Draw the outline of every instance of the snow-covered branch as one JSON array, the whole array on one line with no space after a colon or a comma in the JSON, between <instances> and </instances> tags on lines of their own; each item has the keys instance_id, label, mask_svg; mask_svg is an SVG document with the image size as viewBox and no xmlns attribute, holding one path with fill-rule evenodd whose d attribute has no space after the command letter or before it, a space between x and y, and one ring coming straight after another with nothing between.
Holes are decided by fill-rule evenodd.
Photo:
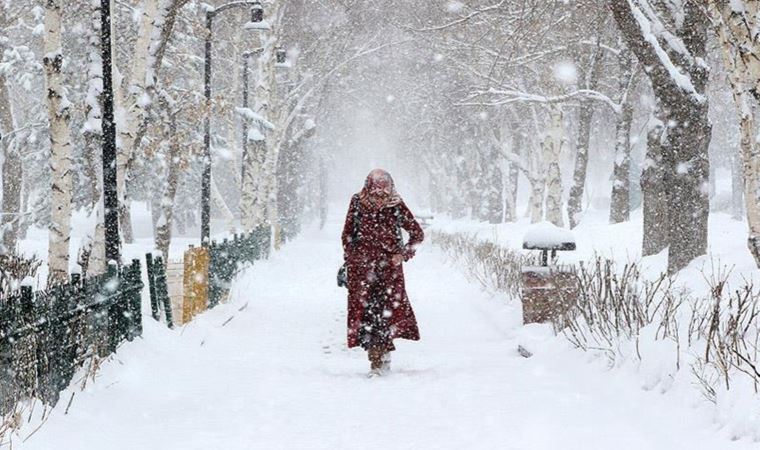
<instances>
[{"instance_id":1,"label":"snow-covered branch","mask_svg":"<svg viewBox=\"0 0 760 450\"><path fill-rule=\"evenodd\" d=\"M459 106L493 106L506 105L516 103L557 104L580 98L599 101L608 106L618 115L621 110L621 106L606 95L596 90L585 89L581 89L565 94L553 96L548 96L537 94L533 94L514 90L490 88L490 89L475 92L473 96L475 98L483 96L495 96L495 100L485 101L466 101L458 103Z\"/></svg>"}]
</instances>

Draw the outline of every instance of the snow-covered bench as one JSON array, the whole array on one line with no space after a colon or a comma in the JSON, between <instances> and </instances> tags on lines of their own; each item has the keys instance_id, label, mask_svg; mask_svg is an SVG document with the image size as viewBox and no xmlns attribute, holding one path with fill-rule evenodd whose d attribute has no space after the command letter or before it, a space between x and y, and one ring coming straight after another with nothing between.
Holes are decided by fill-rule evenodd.
<instances>
[{"instance_id":1,"label":"snow-covered bench","mask_svg":"<svg viewBox=\"0 0 760 450\"><path fill-rule=\"evenodd\" d=\"M548 222L544 222L532 226L525 235L523 239L523 249L541 251L540 266L523 266L522 284L523 323L557 322L567 310L574 300L577 293L577 283L575 275L570 267L551 264L556 260L556 251L571 251L576 249L575 239L570 231L556 226Z\"/></svg>"}]
</instances>

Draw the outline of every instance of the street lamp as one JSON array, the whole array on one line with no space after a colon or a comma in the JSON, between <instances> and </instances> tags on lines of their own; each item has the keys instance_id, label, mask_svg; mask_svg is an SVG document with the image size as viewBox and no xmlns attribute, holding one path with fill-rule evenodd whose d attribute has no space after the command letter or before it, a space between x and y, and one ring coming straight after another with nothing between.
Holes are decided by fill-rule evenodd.
<instances>
[{"instance_id":1,"label":"street lamp","mask_svg":"<svg viewBox=\"0 0 760 450\"><path fill-rule=\"evenodd\" d=\"M204 86L206 105L206 112L204 128L204 152L201 194L201 245L205 246L210 244L210 203L211 181L211 139L210 135L211 123L211 67L212 45L213 22L216 17L223 12L237 8L250 7L252 21L245 25L245 29L269 29L269 25L263 19L263 8L259 0L242 0L231 2L215 8L206 9L206 30L204 76Z\"/></svg>"},{"instance_id":2,"label":"street lamp","mask_svg":"<svg viewBox=\"0 0 760 450\"><path fill-rule=\"evenodd\" d=\"M111 21L110 0L101 0L101 45L103 94L102 128L103 144L102 148L103 182L104 219L105 241L105 261L109 266L120 263L117 180L116 141L116 130L114 114L113 78L112 71Z\"/></svg>"}]
</instances>

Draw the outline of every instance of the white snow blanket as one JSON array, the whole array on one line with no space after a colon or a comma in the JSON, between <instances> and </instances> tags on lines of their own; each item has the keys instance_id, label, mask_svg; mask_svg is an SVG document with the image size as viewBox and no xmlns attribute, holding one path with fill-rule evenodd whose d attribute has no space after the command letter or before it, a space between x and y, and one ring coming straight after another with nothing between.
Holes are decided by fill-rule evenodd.
<instances>
[{"instance_id":1,"label":"white snow blanket","mask_svg":"<svg viewBox=\"0 0 760 450\"><path fill-rule=\"evenodd\" d=\"M63 415L70 390L42 428L24 443L20 443L37 425L29 423L14 440L13 449L131 450L136 449L342 449L685 450L741 450L758 447L756 443L728 440L728 433L718 429L705 409L684 404L657 392L645 392L625 373L605 371L602 362L588 363L586 354L574 350L561 338L555 338L548 326L522 327L520 304L491 296L466 279L459 269L445 264L443 256L426 243L406 267L407 287L421 327L421 342L398 342L391 374L381 378L367 379L368 362L363 351L345 348L345 291L335 286L335 272L340 263L339 224L336 219L326 232L310 231L267 260L246 271L234 285L231 302L205 314L183 329L170 331L147 318L144 338L121 347L115 359L105 364L96 382L75 396L68 414ZM535 354L527 360L517 353L519 343Z\"/></svg>"}]
</instances>

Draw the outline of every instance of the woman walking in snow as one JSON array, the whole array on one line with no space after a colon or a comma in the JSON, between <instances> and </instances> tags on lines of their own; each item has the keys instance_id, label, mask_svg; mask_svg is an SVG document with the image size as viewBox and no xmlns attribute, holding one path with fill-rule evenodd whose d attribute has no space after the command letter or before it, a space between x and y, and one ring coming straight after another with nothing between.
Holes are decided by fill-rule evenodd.
<instances>
[{"instance_id":1,"label":"woman walking in snow","mask_svg":"<svg viewBox=\"0 0 760 450\"><path fill-rule=\"evenodd\" d=\"M393 338L419 340L418 326L406 292L402 264L414 256L416 247L423 241L424 233L411 212L396 191L390 173L376 168L368 176L361 192L352 197L342 234L344 257L348 274L348 348L360 346L367 351L371 366L370 377L381 374L390 370L390 352L394 350ZM404 243L401 229L406 230L410 236L408 243Z\"/></svg>"}]
</instances>

